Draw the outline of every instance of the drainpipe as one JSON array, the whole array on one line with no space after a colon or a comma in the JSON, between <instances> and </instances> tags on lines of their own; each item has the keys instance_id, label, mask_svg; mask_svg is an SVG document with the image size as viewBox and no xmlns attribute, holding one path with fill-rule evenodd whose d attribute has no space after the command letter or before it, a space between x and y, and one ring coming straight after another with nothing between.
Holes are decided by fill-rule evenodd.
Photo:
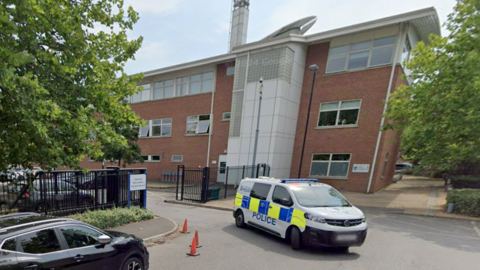
<instances>
[{"instance_id":1,"label":"drainpipe","mask_svg":"<svg viewBox=\"0 0 480 270\"><path fill-rule=\"evenodd\" d=\"M216 90L216 84L214 84L212 95L211 104L211 108L209 120L210 124L209 125L209 132L208 145L207 154L206 167L209 167L210 152L211 144L211 138L213 130L213 114L214 102L214 98ZM216 82L216 80L218 68L215 68L215 71L214 82Z\"/></svg>"},{"instance_id":2,"label":"drainpipe","mask_svg":"<svg viewBox=\"0 0 480 270\"><path fill-rule=\"evenodd\" d=\"M406 28L404 23L399 23L400 33L399 35L400 39L396 46L394 53L394 58L392 62L392 66L389 83L387 90L384 108L383 110L382 117L377 138L374 156L372 162L372 168L370 174L369 180L366 193L370 193L371 189L372 182L376 167L376 162L378 155L381 140L382 136L382 128L384 124L385 120L385 114L390 96L391 90L393 85L393 81L399 53L399 49L401 49L404 42L406 33L407 33Z\"/></svg>"}]
</instances>

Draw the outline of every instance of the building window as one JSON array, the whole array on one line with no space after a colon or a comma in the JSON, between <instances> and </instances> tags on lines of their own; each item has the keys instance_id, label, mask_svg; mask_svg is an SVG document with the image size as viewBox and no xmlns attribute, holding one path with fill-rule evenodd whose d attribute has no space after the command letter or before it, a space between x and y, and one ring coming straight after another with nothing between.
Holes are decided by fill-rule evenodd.
<instances>
[{"instance_id":1,"label":"building window","mask_svg":"<svg viewBox=\"0 0 480 270\"><path fill-rule=\"evenodd\" d=\"M222 117L222 121L229 121L231 117L231 112L223 112Z\"/></svg>"},{"instance_id":2,"label":"building window","mask_svg":"<svg viewBox=\"0 0 480 270\"><path fill-rule=\"evenodd\" d=\"M226 75L229 76L234 75L235 71L235 66L228 66L226 70Z\"/></svg>"},{"instance_id":3,"label":"building window","mask_svg":"<svg viewBox=\"0 0 480 270\"><path fill-rule=\"evenodd\" d=\"M144 89L140 91L132 96L132 103L143 102L141 101L146 101L150 100L151 88L150 84L145 84L140 86L138 86L143 88Z\"/></svg>"},{"instance_id":4,"label":"building window","mask_svg":"<svg viewBox=\"0 0 480 270\"><path fill-rule=\"evenodd\" d=\"M310 172L310 176L314 176L339 177L347 177L351 154L313 154L311 167Z\"/></svg>"},{"instance_id":5,"label":"building window","mask_svg":"<svg viewBox=\"0 0 480 270\"><path fill-rule=\"evenodd\" d=\"M189 135L204 134L208 134L209 132L210 119L210 115L206 114L208 115L204 115L188 116L187 119L186 134Z\"/></svg>"},{"instance_id":6,"label":"building window","mask_svg":"<svg viewBox=\"0 0 480 270\"><path fill-rule=\"evenodd\" d=\"M195 94L207 92L211 92L213 89L213 72L207 72L205 73L193 75L189 77L189 94Z\"/></svg>"},{"instance_id":7,"label":"building window","mask_svg":"<svg viewBox=\"0 0 480 270\"><path fill-rule=\"evenodd\" d=\"M183 162L183 155L172 155L172 157L171 161L174 162Z\"/></svg>"},{"instance_id":8,"label":"building window","mask_svg":"<svg viewBox=\"0 0 480 270\"><path fill-rule=\"evenodd\" d=\"M340 72L341 71L358 69L375 66L383 65L391 63L392 56L396 39L395 35L390 37L382 38L358 43L337 47L330 48L326 73Z\"/></svg>"},{"instance_id":9,"label":"building window","mask_svg":"<svg viewBox=\"0 0 480 270\"><path fill-rule=\"evenodd\" d=\"M318 125L318 127L337 126L353 126L357 125L360 106L361 104L361 100L352 100L348 101L344 101L323 103L321 104Z\"/></svg>"},{"instance_id":10,"label":"building window","mask_svg":"<svg viewBox=\"0 0 480 270\"><path fill-rule=\"evenodd\" d=\"M146 120L146 126L143 126L139 128L139 137L149 137L151 133L150 132L150 120Z\"/></svg>"},{"instance_id":11,"label":"building window","mask_svg":"<svg viewBox=\"0 0 480 270\"><path fill-rule=\"evenodd\" d=\"M172 128L172 119L170 118L167 118L163 119L151 120L151 124L152 128L151 135L153 137L164 137L171 136Z\"/></svg>"},{"instance_id":12,"label":"building window","mask_svg":"<svg viewBox=\"0 0 480 270\"><path fill-rule=\"evenodd\" d=\"M143 155L141 156L144 162L160 162L160 155Z\"/></svg>"},{"instance_id":13,"label":"building window","mask_svg":"<svg viewBox=\"0 0 480 270\"><path fill-rule=\"evenodd\" d=\"M185 76L186 77L177 78L176 81L176 96L183 96L187 95L187 77Z\"/></svg>"},{"instance_id":14,"label":"building window","mask_svg":"<svg viewBox=\"0 0 480 270\"><path fill-rule=\"evenodd\" d=\"M155 100L160 99L169 98L173 97L174 80L173 79L169 80L156 82L152 85L154 85L153 99Z\"/></svg>"}]
</instances>

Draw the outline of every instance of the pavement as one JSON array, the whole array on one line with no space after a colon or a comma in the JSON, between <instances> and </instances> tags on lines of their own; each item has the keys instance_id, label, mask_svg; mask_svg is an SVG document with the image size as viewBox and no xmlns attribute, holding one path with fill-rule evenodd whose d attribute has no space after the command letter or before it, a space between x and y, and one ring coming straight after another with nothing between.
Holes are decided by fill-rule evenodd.
<instances>
[{"instance_id":1,"label":"pavement","mask_svg":"<svg viewBox=\"0 0 480 270\"><path fill-rule=\"evenodd\" d=\"M378 212L435 217L480 221L480 218L471 217L463 215L446 213L445 209L447 192L444 189L444 179L421 177L404 175L402 180L374 194L370 194L342 191L341 192L347 199L351 203L365 212ZM110 229L113 230L133 234L143 239L147 243L156 243L165 241L168 237L176 234L179 230L179 226L172 220L166 217L157 217L152 220L130 224ZM165 203L179 204L228 211L232 211L234 203L234 197L229 197L225 199L211 200L204 204L187 201L176 201L174 193L165 193ZM148 182L148 191L160 191L175 188L175 183Z\"/></svg>"}]
</instances>

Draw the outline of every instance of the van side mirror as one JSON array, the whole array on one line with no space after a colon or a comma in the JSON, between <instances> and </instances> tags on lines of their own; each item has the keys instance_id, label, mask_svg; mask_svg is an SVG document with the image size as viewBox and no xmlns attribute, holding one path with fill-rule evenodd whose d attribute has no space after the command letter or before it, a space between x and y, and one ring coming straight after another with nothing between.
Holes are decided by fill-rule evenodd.
<instances>
[{"instance_id":1,"label":"van side mirror","mask_svg":"<svg viewBox=\"0 0 480 270\"><path fill-rule=\"evenodd\" d=\"M274 202L285 206L290 207L294 204L293 203L291 199L283 198L279 199L281 198L276 198L272 200L274 201Z\"/></svg>"}]
</instances>

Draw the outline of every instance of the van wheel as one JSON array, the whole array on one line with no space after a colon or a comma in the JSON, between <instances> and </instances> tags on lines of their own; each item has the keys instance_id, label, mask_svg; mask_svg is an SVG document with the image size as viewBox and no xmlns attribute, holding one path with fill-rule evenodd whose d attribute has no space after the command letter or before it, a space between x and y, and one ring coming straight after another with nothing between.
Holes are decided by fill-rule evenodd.
<instances>
[{"instance_id":1,"label":"van wheel","mask_svg":"<svg viewBox=\"0 0 480 270\"><path fill-rule=\"evenodd\" d=\"M300 250L302 247L301 238L301 234L298 228L296 227L292 227L290 235L290 237L292 249L296 250Z\"/></svg>"},{"instance_id":2,"label":"van wheel","mask_svg":"<svg viewBox=\"0 0 480 270\"><path fill-rule=\"evenodd\" d=\"M246 228L246 226L243 212L242 211L238 211L236 215L235 222L237 227L240 228Z\"/></svg>"}]
</instances>

